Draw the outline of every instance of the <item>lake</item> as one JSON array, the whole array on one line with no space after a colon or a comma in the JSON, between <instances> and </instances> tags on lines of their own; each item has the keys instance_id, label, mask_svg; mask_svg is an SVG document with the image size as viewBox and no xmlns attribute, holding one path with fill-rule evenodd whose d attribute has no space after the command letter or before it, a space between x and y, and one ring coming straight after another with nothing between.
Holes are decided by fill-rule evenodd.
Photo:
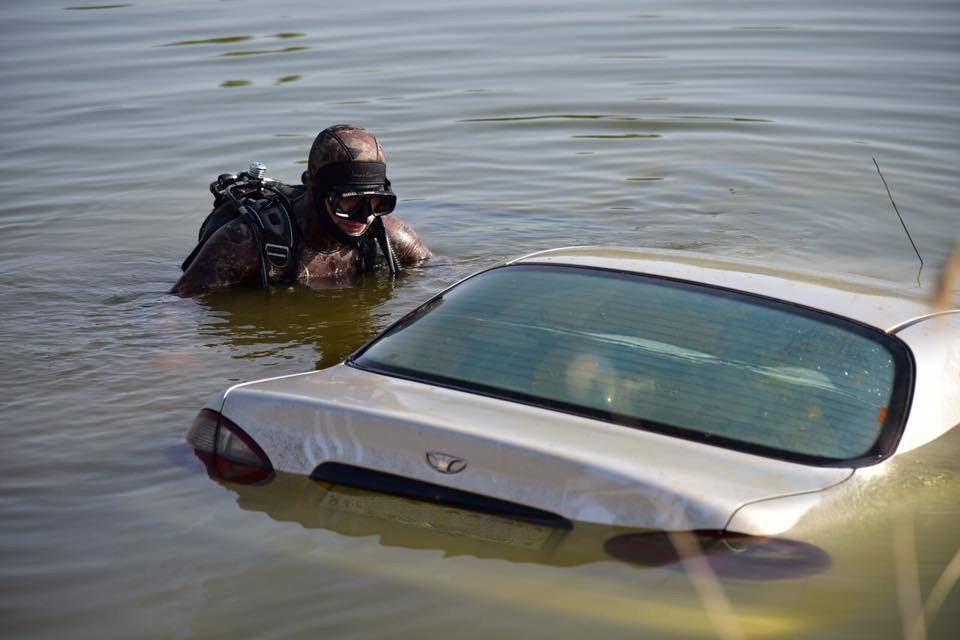
<instances>
[{"instance_id":1,"label":"lake","mask_svg":"<svg viewBox=\"0 0 960 640\"><path fill-rule=\"evenodd\" d=\"M19 0L0 6L2 154L0 158L0 339L3 428L0 432L0 636L42 638L332 637L337 638L513 638L902 637L914 577L924 599L947 568L960 543L960 437L943 442L940 462L916 466L909 487L877 485L852 523L835 523L829 570L790 578L719 576L733 618L728 629L709 616L696 584L678 567L644 568L617 561L602 551L611 529L582 524L560 539L394 498L333 489L286 475L260 488L211 481L182 438L206 398L232 383L334 364L432 293L505 258L555 246L593 244L671 248L877 278L906 293L929 292L960 231L960 4L946 0L579 2L275 2L175 0L106 4ZM220 293L191 300L167 295L211 202L209 182L261 160L274 178L297 183L315 133L340 121L375 130L384 147L401 217L417 229L436 257L395 284L379 273L352 287ZM927 629L929 637L954 638L960 629L960 589L954 588ZM923 271L875 167L875 158L926 266ZM916 551L916 562L903 569L903 550Z\"/></svg>"}]
</instances>

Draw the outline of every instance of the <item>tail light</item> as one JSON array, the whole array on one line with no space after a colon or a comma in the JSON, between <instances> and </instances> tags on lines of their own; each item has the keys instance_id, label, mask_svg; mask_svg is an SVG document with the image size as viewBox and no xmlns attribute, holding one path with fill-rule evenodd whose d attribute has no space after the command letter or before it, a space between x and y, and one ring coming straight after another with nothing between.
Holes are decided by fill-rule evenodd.
<instances>
[{"instance_id":1,"label":"tail light","mask_svg":"<svg viewBox=\"0 0 960 640\"><path fill-rule=\"evenodd\" d=\"M272 465L265 453L241 428L218 412L208 409L203 409L194 420L186 439L206 466L209 474L213 477L243 484L253 484L271 480L274 474Z\"/></svg>"}]
</instances>

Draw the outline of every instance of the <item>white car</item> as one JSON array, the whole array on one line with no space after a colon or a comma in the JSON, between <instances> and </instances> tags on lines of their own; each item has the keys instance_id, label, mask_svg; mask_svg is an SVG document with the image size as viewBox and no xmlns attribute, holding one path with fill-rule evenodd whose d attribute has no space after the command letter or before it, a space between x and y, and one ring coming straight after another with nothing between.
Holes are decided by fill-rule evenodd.
<instances>
[{"instance_id":1,"label":"white car","mask_svg":"<svg viewBox=\"0 0 960 640\"><path fill-rule=\"evenodd\" d=\"M960 424L960 309L934 313L925 301L895 296L873 287L681 252L577 247L542 252L516 259L466 278L403 317L342 363L323 370L236 385L214 398L196 418L187 439L215 475L238 482L265 482L277 471L541 523L586 522L666 531L689 530L765 536L784 534L823 498L853 491L900 455L932 441Z\"/></svg>"}]
</instances>

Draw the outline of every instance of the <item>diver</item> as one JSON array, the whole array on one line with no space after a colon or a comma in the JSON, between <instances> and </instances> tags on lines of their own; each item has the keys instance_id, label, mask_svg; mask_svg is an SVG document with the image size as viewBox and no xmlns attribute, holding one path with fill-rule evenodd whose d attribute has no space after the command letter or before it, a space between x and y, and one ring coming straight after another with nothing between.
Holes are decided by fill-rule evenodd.
<instances>
[{"instance_id":1,"label":"diver","mask_svg":"<svg viewBox=\"0 0 960 640\"><path fill-rule=\"evenodd\" d=\"M309 154L308 167L301 177L302 185L287 185L267 177L263 164L255 163L239 175L223 174L209 186L214 196L214 209L201 226L198 244L181 266L183 273L169 293L186 296L242 284L258 284L264 287L352 277L384 266L397 275L403 266L417 265L431 257L431 252L410 227L392 215L397 199L387 175L384 151L375 136L364 128L339 123L324 130L316 136Z\"/></svg>"}]
</instances>

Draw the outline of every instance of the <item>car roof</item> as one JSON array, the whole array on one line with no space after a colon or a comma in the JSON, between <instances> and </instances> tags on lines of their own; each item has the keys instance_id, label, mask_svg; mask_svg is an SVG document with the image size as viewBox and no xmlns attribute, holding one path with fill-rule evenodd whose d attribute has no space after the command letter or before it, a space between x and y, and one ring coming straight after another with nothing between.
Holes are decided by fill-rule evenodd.
<instances>
[{"instance_id":1,"label":"car roof","mask_svg":"<svg viewBox=\"0 0 960 640\"><path fill-rule=\"evenodd\" d=\"M618 248L586 246L553 249L528 255L512 260L506 264L551 264L605 269L646 274L741 291L793 303L845 317L887 332L933 312L930 305L915 292L904 291L902 285L861 277L820 273L779 268L744 259L733 259L678 250Z\"/></svg>"}]
</instances>

